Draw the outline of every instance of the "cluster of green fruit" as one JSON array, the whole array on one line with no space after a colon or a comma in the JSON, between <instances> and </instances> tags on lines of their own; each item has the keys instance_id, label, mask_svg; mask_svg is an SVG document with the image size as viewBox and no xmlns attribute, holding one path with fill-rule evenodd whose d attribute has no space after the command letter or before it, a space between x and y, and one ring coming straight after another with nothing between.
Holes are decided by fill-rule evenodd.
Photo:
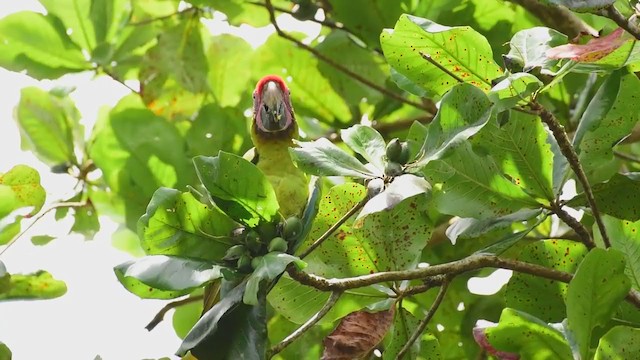
<instances>
[{"instance_id":1,"label":"cluster of green fruit","mask_svg":"<svg viewBox=\"0 0 640 360\"><path fill-rule=\"evenodd\" d=\"M385 175L391 177L398 176L403 173L403 165L407 163L409 159L410 155L409 148L407 142L401 142L398 138L394 138L387 144L386 149L386 153L387 163L385 169Z\"/></svg>"},{"instance_id":2,"label":"cluster of green fruit","mask_svg":"<svg viewBox=\"0 0 640 360\"><path fill-rule=\"evenodd\" d=\"M297 240L301 233L303 228L301 220L297 216L292 216L280 223L262 223L255 228L250 228L244 227L234 230L233 236L239 243L229 248L223 258L229 265L234 265L241 272L248 273L257 267L260 261L261 256L270 252L287 252L290 242Z\"/></svg>"}]
</instances>

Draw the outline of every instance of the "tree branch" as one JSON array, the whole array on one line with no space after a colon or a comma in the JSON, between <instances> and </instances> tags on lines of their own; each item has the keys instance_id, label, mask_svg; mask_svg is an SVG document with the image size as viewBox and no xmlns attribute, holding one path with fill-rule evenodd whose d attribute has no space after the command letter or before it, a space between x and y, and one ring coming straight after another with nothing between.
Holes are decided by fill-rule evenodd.
<instances>
[{"instance_id":1,"label":"tree branch","mask_svg":"<svg viewBox=\"0 0 640 360\"><path fill-rule=\"evenodd\" d=\"M588 34L597 37L599 32L593 28L568 9L563 7L545 5L537 0L507 0L511 2L519 5L535 16L544 24L549 27L557 30L565 34L571 39L584 34Z\"/></svg>"},{"instance_id":2,"label":"tree branch","mask_svg":"<svg viewBox=\"0 0 640 360\"><path fill-rule=\"evenodd\" d=\"M609 248L611 245L603 222L594 197L591 187L577 155L563 127L557 120L553 114L538 103L534 101L529 103L531 109L537 112L543 122L548 126L557 142L562 153L565 157L583 188L594 218L601 234L605 247Z\"/></svg>"},{"instance_id":3,"label":"tree branch","mask_svg":"<svg viewBox=\"0 0 640 360\"><path fill-rule=\"evenodd\" d=\"M341 296L342 292L338 291L334 291L329 298L322 308L302 325L294 331L279 343L271 348L267 357L268 359L280 352L298 338L302 335L326 315L336 303Z\"/></svg>"},{"instance_id":4,"label":"tree branch","mask_svg":"<svg viewBox=\"0 0 640 360\"><path fill-rule=\"evenodd\" d=\"M567 212L563 209L561 205L556 202L551 203L553 213L554 213L564 222L570 227L574 230L579 237L582 243L590 249L596 246L588 230L584 226L584 225L574 218Z\"/></svg>"},{"instance_id":5,"label":"tree branch","mask_svg":"<svg viewBox=\"0 0 640 360\"><path fill-rule=\"evenodd\" d=\"M319 20L314 17L307 20L332 29L335 29L345 31L353 35L353 32L346 27L342 24L338 24L330 20ZM276 6L272 6L274 10L283 13L289 14L295 18L295 15L293 11L280 7ZM250 1L249 4L269 9L265 3L254 1Z\"/></svg>"},{"instance_id":6,"label":"tree branch","mask_svg":"<svg viewBox=\"0 0 640 360\"><path fill-rule=\"evenodd\" d=\"M421 336L429 322L433 317L436 311L442 302L446 293L450 281L445 281L442 285L434 301L428 311L425 317L419 324L406 343L401 349L396 356L395 360L401 360L410 349L414 342Z\"/></svg>"},{"instance_id":7,"label":"tree branch","mask_svg":"<svg viewBox=\"0 0 640 360\"><path fill-rule=\"evenodd\" d=\"M149 331L153 330L159 323L163 321L165 314L170 310L190 303L202 300L204 297L204 295L198 295L196 296L192 296L184 299L171 302L164 306L154 317L145 328Z\"/></svg>"},{"instance_id":8,"label":"tree branch","mask_svg":"<svg viewBox=\"0 0 640 360\"><path fill-rule=\"evenodd\" d=\"M270 0L266 0L265 5L269 13L270 19L271 22L279 36L292 42L314 55L315 57L347 75L357 81L377 91L386 96L402 103L404 103L425 111L429 110L427 107L420 103L407 99L402 96L374 83L362 76L352 71L343 65L336 62L323 54L314 48L305 44L297 39L291 36L280 29L275 18L274 8Z\"/></svg>"},{"instance_id":9,"label":"tree branch","mask_svg":"<svg viewBox=\"0 0 640 360\"><path fill-rule=\"evenodd\" d=\"M625 30L632 35L637 39L640 40L640 30L637 25L630 21L632 19L626 19L617 9L614 5L611 5L595 13L597 14L606 17L614 21L617 25Z\"/></svg>"}]
</instances>

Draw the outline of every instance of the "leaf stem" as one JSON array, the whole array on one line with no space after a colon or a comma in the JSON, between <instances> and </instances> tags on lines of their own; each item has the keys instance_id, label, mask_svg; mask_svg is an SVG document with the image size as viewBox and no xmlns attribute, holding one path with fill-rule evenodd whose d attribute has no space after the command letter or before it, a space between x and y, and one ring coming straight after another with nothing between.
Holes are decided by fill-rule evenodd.
<instances>
[{"instance_id":1,"label":"leaf stem","mask_svg":"<svg viewBox=\"0 0 640 360\"><path fill-rule=\"evenodd\" d=\"M183 299L171 302L165 305L154 317L149 323L149 324L145 326L145 329L149 331L153 330L159 323L163 321L165 314L170 310L194 302L202 300L204 297L204 295L196 295L198 296L193 296Z\"/></svg>"},{"instance_id":2,"label":"leaf stem","mask_svg":"<svg viewBox=\"0 0 640 360\"><path fill-rule=\"evenodd\" d=\"M271 348L267 356L267 360L280 352L312 327L326 315L333 307L341 296L342 292L340 291L333 291L323 307L303 324L279 343Z\"/></svg>"},{"instance_id":3,"label":"leaf stem","mask_svg":"<svg viewBox=\"0 0 640 360\"><path fill-rule=\"evenodd\" d=\"M302 259L307 256L314 250L318 247L342 225L352 216L362 208L369 198L367 197L356 204L325 232L306 249L300 253L299 258Z\"/></svg>"},{"instance_id":4,"label":"leaf stem","mask_svg":"<svg viewBox=\"0 0 640 360\"><path fill-rule=\"evenodd\" d=\"M460 83L464 83L464 80L452 72L447 69L443 66L434 60L433 59L430 54L427 54L421 51L419 53L423 59L424 59L435 66L442 71L453 78Z\"/></svg>"},{"instance_id":5,"label":"leaf stem","mask_svg":"<svg viewBox=\"0 0 640 360\"><path fill-rule=\"evenodd\" d=\"M269 13L270 20L276 31L279 36L294 43L298 46L314 55L315 57L331 66L355 80L377 91L386 96L402 103L404 103L425 111L430 111L427 107L420 103L407 99L400 95L374 83L366 78L358 74L339 63L326 56L314 48L305 44L297 39L284 32L278 25L275 17L274 8L270 0L266 0L265 5Z\"/></svg>"},{"instance_id":6,"label":"leaf stem","mask_svg":"<svg viewBox=\"0 0 640 360\"><path fill-rule=\"evenodd\" d=\"M606 248L612 247L595 200L595 198L587 177L576 153L562 125L558 121L553 114L537 102L529 102L531 109L537 112L543 122L548 126L557 142L562 153L565 157L583 188L594 218L601 234Z\"/></svg>"},{"instance_id":7,"label":"leaf stem","mask_svg":"<svg viewBox=\"0 0 640 360\"><path fill-rule=\"evenodd\" d=\"M434 301L428 311L425 317L419 324L406 343L401 349L396 356L395 360L401 360L409 351L415 341L421 336L429 322L433 317L436 311L442 302L446 293L450 281L445 281L442 285Z\"/></svg>"},{"instance_id":8,"label":"leaf stem","mask_svg":"<svg viewBox=\"0 0 640 360\"><path fill-rule=\"evenodd\" d=\"M552 212L557 215L560 219L573 229L580 238L581 242L590 249L597 247L593 241L589 232L582 223L581 223L562 208L562 205L554 201L551 204L552 208Z\"/></svg>"}]
</instances>

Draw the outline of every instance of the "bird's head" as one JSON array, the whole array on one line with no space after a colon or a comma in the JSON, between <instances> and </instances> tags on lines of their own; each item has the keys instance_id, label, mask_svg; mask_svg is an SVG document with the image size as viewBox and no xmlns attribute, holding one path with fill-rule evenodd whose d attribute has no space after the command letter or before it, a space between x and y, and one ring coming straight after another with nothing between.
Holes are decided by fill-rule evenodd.
<instances>
[{"instance_id":1,"label":"bird's head","mask_svg":"<svg viewBox=\"0 0 640 360\"><path fill-rule=\"evenodd\" d=\"M254 131L258 134L268 138L291 137L297 132L295 118L290 98L289 91L283 79L275 75L269 75L264 77L259 81L253 94L253 125Z\"/></svg>"}]
</instances>

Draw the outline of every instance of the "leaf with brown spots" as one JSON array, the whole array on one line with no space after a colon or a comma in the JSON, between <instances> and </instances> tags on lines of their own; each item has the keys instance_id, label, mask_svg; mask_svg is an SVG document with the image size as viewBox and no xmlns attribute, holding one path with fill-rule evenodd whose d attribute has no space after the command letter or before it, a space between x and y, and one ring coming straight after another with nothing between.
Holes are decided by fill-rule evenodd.
<instances>
[{"instance_id":1,"label":"leaf with brown spots","mask_svg":"<svg viewBox=\"0 0 640 360\"><path fill-rule=\"evenodd\" d=\"M633 174L614 174L610 180L605 183L592 185L592 190L600 212L613 216L619 219L628 220L632 222L640 220L640 179L637 173ZM589 208L584 192L567 203L567 205L575 207L582 207ZM598 230L593 234L599 234Z\"/></svg>"},{"instance_id":2,"label":"leaf with brown spots","mask_svg":"<svg viewBox=\"0 0 640 360\"><path fill-rule=\"evenodd\" d=\"M631 281L633 286L636 290L640 290L640 220L636 221L622 220L610 216L604 215L603 220L610 239L612 248L620 251L624 254L626 261L625 273ZM599 231L594 231L594 237L597 244L602 245L602 238ZM597 228L596 223L593 228ZM627 195L631 196L631 192Z\"/></svg>"},{"instance_id":3,"label":"leaf with brown spots","mask_svg":"<svg viewBox=\"0 0 640 360\"><path fill-rule=\"evenodd\" d=\"M365 311L359 311L351 313L342 319L334 331L325 338L323 342L325 347L322 358L324 360L339 360L358 359L363 357L373 351L383 338L392 324L395 307L391 307L389 310L372 313Z\"/></svg>"},{"instance_id":4,"label":"leaf with brown spots","mask_svg":"<svg viewBox=\"0 0 640 360\"><path fill-rule=\"evenodd\" d=\"M598 38L592 39L586 44L566 44L549 49L545 52L547 57L553 59L570 59L577 62L594 62L603 58L619 48L628 41L632 41L633 36L627 33L622 28L618 28L606 36Z\"/></svg>"},{"instance_id":5,"label":"leaf with brown spots","mask_svg":"<svg viewBox=\"0 0 640 360\"><path fill-rule=\"evenodd\" d=\"M42 270L31 274L10 274L0 271L2 283L1 284L0 301L32 299L50 299L59 297L65 294L67 290L66 284L63 281L55 279L50 273Z\"/></svg>"}]
</instances>

